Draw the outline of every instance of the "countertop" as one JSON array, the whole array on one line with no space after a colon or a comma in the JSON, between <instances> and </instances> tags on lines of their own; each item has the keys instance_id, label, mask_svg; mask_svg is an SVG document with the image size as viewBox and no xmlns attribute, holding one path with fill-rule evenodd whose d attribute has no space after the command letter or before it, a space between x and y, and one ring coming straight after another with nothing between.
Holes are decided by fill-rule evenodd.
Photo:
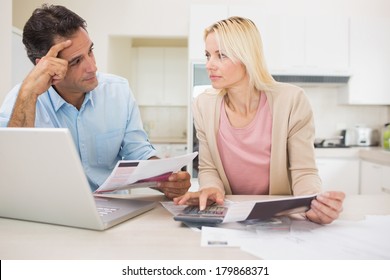
<instances>
[{"instance_id":1,"label":"countertop","mask_svg":"<svg viewBox=\"0 0 390 280\"><path fill-rule=\"evenodd\" d=\"M390 151L385 150L380 147L352 147L348 148L315 148L315 154L317 158L355 158L369 161L374 162L381 164L390 165Z\"/></svg>"},{"instance_id":2,"label":"countertop","mask_svg":"<svg viewBox=\"0 0 390 280\"><path fill-rule=\"evenodd\" d=\"M374 162L380 164L390 165L390 151L382 149L383 148L374 148L372 149L364 149L360 150L359 155L360 159Z\"/></svg>"},{"instance_id":3,"label":"countertop","mask_svg":"<svg viewBox=\"0 0 390 280\"><path fill-rule=\"evenodd\" d=\"M150 142L153 144L185 144L187 143L187 139L185 138L164 138L158 137L160 138L150 138Z\"/></svg>"}]
</instances>

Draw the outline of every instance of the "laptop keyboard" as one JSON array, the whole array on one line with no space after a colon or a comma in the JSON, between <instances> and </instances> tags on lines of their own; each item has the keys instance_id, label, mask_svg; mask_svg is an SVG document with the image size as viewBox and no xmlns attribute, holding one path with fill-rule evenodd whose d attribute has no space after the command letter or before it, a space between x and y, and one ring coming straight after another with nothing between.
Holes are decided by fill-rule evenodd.
<instances>
[{"instance_id":1,"label":"laptop keyboard","mask_svg":"<svg viewBox=\"0 0 390 280\"><path fill-rule=\"evenodd\" d=\"M100 216L105 216L115 212L115 211L119 210L119 208L107 207L97 207L98 212Z\"/></svg>"}]
</instances>

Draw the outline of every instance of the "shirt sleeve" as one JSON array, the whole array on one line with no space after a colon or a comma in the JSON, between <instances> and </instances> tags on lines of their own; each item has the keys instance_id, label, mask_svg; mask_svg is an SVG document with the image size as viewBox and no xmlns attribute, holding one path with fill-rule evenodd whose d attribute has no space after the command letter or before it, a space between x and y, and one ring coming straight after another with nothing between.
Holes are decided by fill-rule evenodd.
<instances>
[{"instance_id":1,"label":"shirt sleeve","mask_svg":"<svg viewBox=\"0 0 390 280\"><path fill-rule=\"evenodd\" d=\"M1 107L0 108L0 127L7 127L9 121L16 101L17 96L19 91L20 85L17 85L7 94Z\"/></svg>"}]
</instances>

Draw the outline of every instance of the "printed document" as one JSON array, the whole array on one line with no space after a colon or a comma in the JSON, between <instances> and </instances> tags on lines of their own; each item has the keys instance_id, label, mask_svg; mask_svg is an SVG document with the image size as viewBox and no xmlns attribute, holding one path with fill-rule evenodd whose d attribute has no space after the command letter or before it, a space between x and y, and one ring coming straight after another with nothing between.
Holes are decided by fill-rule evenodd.
<instances>
[{"instance_id":1,"label":"printed document","mask_svg":"<svg viewBox=\"0 0 390 280\"><path fill-rule=\"evenodd\" d=\"M166 181L171 174L178 171L183 167L187 165L199 154L195 152L184 155L169 158L150 160L140 160L136 161L132 160L122 160L118 162L110 175L107 179L94 193L102 193L135 188L156 187L158 181Z\"/></svg>"},{"instance_id":2,"label":"printed document","mask_svg":"<svg viewBox=\"0 0 390 280\"><path fill-rule=\"evenodd\" d=\"M201 236L201 246L212 247L238 247L242 250L262 259L275 260L384 260L390 259L390 243L388 239L390 235L390 215L382 216L374 216L370 215L361 221L337 220L328 225L321 225L305 220L284 219L277 218L274 223L237 224L235 227L227 228L223 225L212 227L202 227Z\"/></svg>"}]
</instances>

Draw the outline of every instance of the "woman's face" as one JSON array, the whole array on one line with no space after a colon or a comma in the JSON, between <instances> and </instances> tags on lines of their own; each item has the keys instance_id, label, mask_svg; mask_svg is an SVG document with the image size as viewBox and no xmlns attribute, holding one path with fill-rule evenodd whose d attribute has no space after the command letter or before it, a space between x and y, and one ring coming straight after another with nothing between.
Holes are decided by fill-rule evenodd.
<instances>
[{"instance_id":1,"label":"woman's face","mask_svg":"<svg viewBox=\"0 0 390 280\"><path fill-rule=\"evenodd\" d=\"M208 34L205 41L205 52L207 60L206 67L210 79L213 87L217 89L228 89L239 86L242 84L248 84L247 73L246 75L245 67L242 63L238 62L234 63L224 52L224 50L220 50L216 35L213 31L212 33Z\"/></svg>"}]
</instances>

